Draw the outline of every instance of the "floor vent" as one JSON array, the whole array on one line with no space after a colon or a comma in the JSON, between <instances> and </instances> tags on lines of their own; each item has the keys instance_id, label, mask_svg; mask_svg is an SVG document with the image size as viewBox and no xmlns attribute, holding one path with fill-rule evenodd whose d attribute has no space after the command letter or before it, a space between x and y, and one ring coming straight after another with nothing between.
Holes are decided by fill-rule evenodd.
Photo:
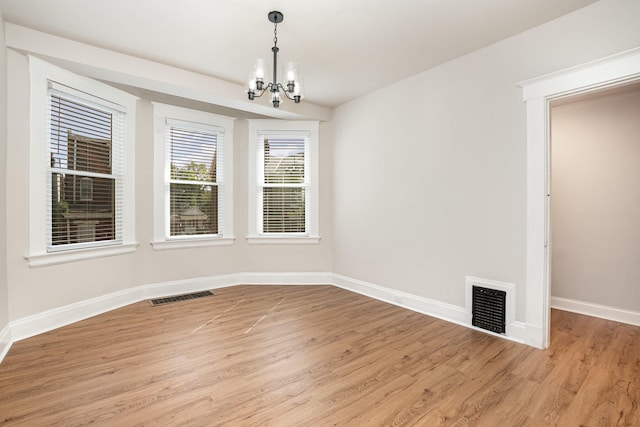
<instances>
[{"instance_id":1,"label":"floor vent","mask_svg":"<svg viewBox=\"0 0 640 427\"><path fill-rule=\"evenodd\" d=\"M472 303L472 325L493 332L502 334L506 332L505 324L506 310L506 292L485 287L473 286Z\"/></svg>"},{"instance_id":2,"label":"floor vent","mask_svg":"<svg viewBox=\"0 0 640 427\"><path fill-rule=\"evenodd\" d=\"M155 306L168 304L176 302L194 299L206 297L215 295L212 292L207 290L208 291L204 291L187 294L177 295L168 297L153 299L149 300L151 306Z\"/></svg>"}]
</instances>

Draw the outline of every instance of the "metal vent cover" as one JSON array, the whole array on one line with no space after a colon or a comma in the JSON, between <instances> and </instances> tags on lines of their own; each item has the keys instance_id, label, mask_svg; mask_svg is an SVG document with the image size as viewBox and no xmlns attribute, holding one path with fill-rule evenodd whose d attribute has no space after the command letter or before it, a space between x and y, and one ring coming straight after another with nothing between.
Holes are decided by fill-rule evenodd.
<instances>
[{"instance_id":1,"label":"metal vent cover","mask_svg":"<svg viewBox=\"0 0 640 427\"><path fill-rule=\"evenodd\" d=\"M176 302L194 299L206 297L215 295L211 291L207 290L208 291L204 291L186 294L172 296L168 297L153 299L149 300L151 306L155 306L168 304Z\"/></svg>"},{"instance_id":2,"label":"metal vent cover","mask_svg":"<svg viewBox=\"0 0 640 427\"><path fill-rule=\"evenodd\" d=\"M497 333L506 333L505 319L506 317L506 292L499 290L477 286L473 286L472 299L472 325L484 329Z\"/></svg>"}]
</instances>

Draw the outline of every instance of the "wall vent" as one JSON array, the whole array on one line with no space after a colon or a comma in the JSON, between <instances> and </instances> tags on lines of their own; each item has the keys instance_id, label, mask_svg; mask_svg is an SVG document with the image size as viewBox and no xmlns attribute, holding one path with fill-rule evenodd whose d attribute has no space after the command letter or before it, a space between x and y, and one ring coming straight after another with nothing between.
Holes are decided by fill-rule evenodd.
<instances>
[{"instance_id":1,"label":"wall vent","mask_svg":"<svg viewBox=\"0 0 640 427\"><path fill-rule=\"evenodd\" d=\"M506 292L499 290L477 286L472 286L472 325L492 332L504 334L506 331L505 320L506 322Z\"/></svg>"}]
</instances>

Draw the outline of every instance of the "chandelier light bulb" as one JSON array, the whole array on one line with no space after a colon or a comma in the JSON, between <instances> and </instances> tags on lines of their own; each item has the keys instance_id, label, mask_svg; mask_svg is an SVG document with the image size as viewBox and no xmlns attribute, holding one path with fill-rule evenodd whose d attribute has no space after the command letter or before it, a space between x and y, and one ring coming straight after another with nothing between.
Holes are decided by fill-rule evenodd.
<instances>
[{"instance_id":1,"label":"chandelier light bulb","mask_svg":"<svg viewBox=\"0 0 640 427\"><path fill-rule=\"evenodd\" d=\"M273 92L271 96L271 101L273 105L274 108L279 108L279 105L281 101L280 94L279 90L275 92Z\"/></svg>"},{"instance_id":2,"label":"chandelier light bulb","mask_svg":"<svg viewBox=\"0 0 640 427\"><path fill-rule=\"evenodd\" d=\"M266 68L264 59L257 59L254 67L255 73L255 77L258 79L264 79L265 73Z\"/></svg>"},{"instance_id":3,"label":"chandelier light bulb","mask_svg":"<svg viewBox=\"0 0 640 427\"><path fill-rule=\"evenodd\" d=\"M286 67L287 71L287 82L294 82L298 80L298 69L296 64L292 62L288 62Z\"/></svg>"}]
</instances>

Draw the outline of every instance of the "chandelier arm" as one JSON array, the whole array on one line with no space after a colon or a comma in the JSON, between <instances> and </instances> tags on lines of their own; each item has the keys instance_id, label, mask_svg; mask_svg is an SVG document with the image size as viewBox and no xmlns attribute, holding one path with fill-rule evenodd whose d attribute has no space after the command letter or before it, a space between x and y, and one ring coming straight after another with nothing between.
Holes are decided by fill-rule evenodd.
<instances>
[{"instance_id":1,"label":"chandelier arm","mask_svg":"<svg viewBox=\"0 0 640 427\"><path fill-rule=\"evenodd\" d=\"M269 82L262 90L258 90L254 91L254 97L258 98L262 96L265 92L272 92L273 83Z\"/></svg>"},{"instance_id":2,"label":"chandelier arm","mask_svg":"<svg viewBox=\"0 0 640 427\"><path fill-rule=\"evenodd\" d=\"M297 104L298 103L300 103L302 97L298 94L291 96L289 91L285 89L283 85L280 83L278 83L275 91L279 93L283 92L286 98L293 101Z\"/></svg>"},{"instance_id":3,"label":"chandelier arm","mask_svg":"<svg viewBox=\"0 0 640 427\"><path fill-rule=\"evenodd\" d=\"M278 83L277 86L277 90L278 92L282 91L287 98L291 100L294 100L294 98L289 95L289 93L284 86L280 83Z\"/></svg>"}]
</instances>

